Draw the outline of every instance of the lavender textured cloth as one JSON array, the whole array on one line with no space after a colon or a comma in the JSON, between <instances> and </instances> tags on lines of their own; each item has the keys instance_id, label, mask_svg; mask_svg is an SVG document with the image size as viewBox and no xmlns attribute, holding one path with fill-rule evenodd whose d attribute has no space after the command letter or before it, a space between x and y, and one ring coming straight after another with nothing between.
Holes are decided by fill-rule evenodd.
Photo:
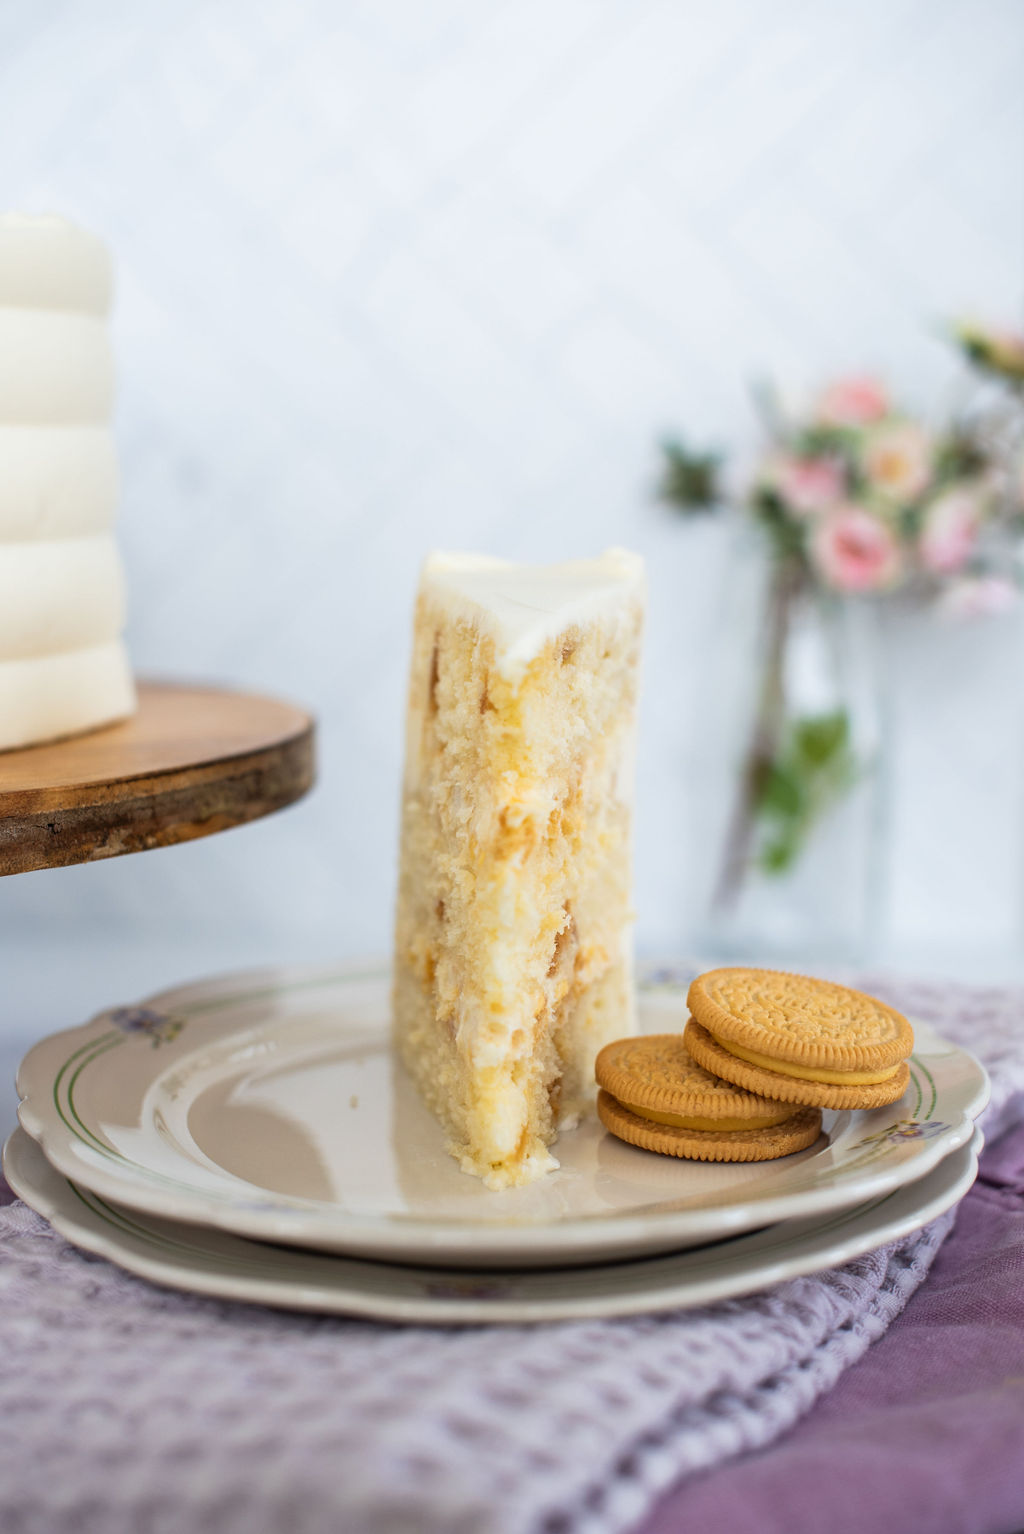
<instances>
[{"instance_id":1,"label":"lavender textured cloth","mask_svg":"<svg viewBox=\"0 0 1024 1534\"><path fill-rule=\"evenodd\" d=\"M972 1404L989 1406L991 1359L1004 1352L996 1328L1020 1318L1020 1255L1014 1151L1001 1148L990 1183L971 1195L958 1243L939 1255L953 1212L903 1241L830 1272L792 1281L751 1297L669 1316L539 1327L436 1330L283 1314L163 1291L72 1250L18 1201L0 1211L0 1527L3 1534L510 1534L618 1534L638 1526L674 1482L734 1462L671 1492L646 1527L650 1534L691 1527L772 1529L762 1495L779 1501L778 1529L861 1528L876 1510L876 1527L997 1530L1015 1495L1013 1444L968 1422ZM1024 1124L1024 997L1011 993L878 985L875 989L977 1051L993 1074L993 1101L985 1125L990 1138ZM972 1443L1002 1501L986 1505L961 1488L958 1461ZM884 1343L897 1349L890 1367L868 1350L896 1321L938 1257L940 1278ZM956 1514L987 1506L982 1522L907 1522L928 1495ZM898 1474L882 1459L886 1413L908 1435ZM1022 1368L1014 1362L1002 1387L1009 1421L1020 1422ZM784 1456L795 1453L817 1473L796 1498ZM946 1428L961 1392L963 1428L951 1443ZM965 1242L978 1276L959 1284ZM805 1427L782 1438L818 1402Z\"/></svg>"},{"instance_id":2,"label":"lavender textured cloth","mask_svg":"<svg viewBox=\"0 0 1024 1534\"><path fill-rule=\"evenodd\" d=\"M927 1281L887 1332L790 1433L767 1449L677 1486L642 1524L642 1534L681 1534L688 1530L728 1530L730 1534L854 1534L869 1530L898 1530L900 1534L1016 1534L1024 1528L1024 1127L1000 1138L984 1155L979 1181L964 1200L952 1234L939 1253Z\"/></svg>"}]
</instances>

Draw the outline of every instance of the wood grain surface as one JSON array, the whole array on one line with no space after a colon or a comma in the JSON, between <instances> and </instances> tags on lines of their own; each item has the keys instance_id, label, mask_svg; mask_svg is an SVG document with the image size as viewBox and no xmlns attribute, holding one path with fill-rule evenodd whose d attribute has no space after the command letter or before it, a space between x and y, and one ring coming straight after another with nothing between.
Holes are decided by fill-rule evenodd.
<instances>
[{"instance_id":1,"label":"wood grain surface","mask_svg":"<svg viewBox=\"0 0 1024 1534\"><path fill-rule=\"evenodd\" d=\"M127 721L60 742L0 754L0 875L102 859L204 837L274 812L305 795L314 781L314 725L311 716L287 702L212 687L141 681L138 712Z\"/></svg>"}]
</instances>

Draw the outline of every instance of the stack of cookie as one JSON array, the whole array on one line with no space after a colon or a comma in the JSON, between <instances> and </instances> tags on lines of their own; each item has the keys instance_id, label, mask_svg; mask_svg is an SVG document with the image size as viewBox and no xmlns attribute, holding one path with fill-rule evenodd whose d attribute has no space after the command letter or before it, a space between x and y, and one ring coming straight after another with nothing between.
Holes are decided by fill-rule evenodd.
<instances>
[{"instance_id":1,"label":"stack of cookie","mask_svg":"<svg viewBox=\"0 0 1024 1534\"><path fill-rule=\"evenodd\" d=\"M691 1015L682 1034L650 1035L616 1041L600 1051L596 1065L599 1117L612 1134L638 1147L674 1156L713 1161L759 1161L787 1155L813 1144L821 1130L821 1109L873 1108L898 1100L908 1086L913 1033L905 1017L878 1000L850 988L807 977L759 969L733 968L709 971L693 981L687 997Z\"/></svg>"}]
</instances>

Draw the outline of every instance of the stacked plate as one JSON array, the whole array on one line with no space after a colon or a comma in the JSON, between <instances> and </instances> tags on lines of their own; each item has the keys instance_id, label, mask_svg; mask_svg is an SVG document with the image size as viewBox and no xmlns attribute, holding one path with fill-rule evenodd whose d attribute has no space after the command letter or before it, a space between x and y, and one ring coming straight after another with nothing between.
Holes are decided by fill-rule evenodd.
<instances>
[{"instance_id":1,"label":"stacked plate","mask_svg":"<svg viewBox=\"0 0 1024 1534\"><path fill-rule=\"evenodd\" d=\"M444 1150L442 1133L391 1056L388 1033L388 978L383 971L264 972L209 981L114 1010L36 1045L19 1070L20 1125L5 1149L4 1168L14 1190L73 1243L166 1286L265 1304L420 1322L522 1322L669 1310L738 1295L836 1264L914 1231L960 1199L975 1177L980 1138L973 1122L988 1099L985 1072L971 1056L917 1024L910 1088L900 1103L869 1112L826 1113L818 1144L776 1162L727 1166L679 1161L629 1147L590 1121L558 1141L559 1170L529 1187L494 1194L460 1171ZM641 1028L658 1032L684 1026L687 973L659 970L640 985Z\"/></svg>"}]
</instances>

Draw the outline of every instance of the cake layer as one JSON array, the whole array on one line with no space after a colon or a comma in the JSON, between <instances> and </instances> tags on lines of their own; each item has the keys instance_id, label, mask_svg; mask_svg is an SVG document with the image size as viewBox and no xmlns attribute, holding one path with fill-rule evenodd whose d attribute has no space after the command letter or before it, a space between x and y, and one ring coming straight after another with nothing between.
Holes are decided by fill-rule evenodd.
<instances>
[{"instance_id":1,"label":"cake layer","mask_svg":"<svg viewBox=\"0 0 1024 1534\"><path fill-rule=\"evenodd\" d=\"M109 533L87 538L0 544L0 662L50 655L110 641L119 634L124 622L124 595L121 562L115 540Z\"/></svg>"},{"instance_id":2,"label":"cake layer","mask_svg":"<svg viewBox=\"0 0 1024 1534\"><path fill-rule=\"evenodd\" d=\"M425 567L417 608L409 699L396 943L395 1024L397 1044L424 1097L440 1119L460 1164L495 1188L524 1182L557 1165L546 1146L594 1103L593 1060L601 1045L632 1030L630 887L633 727L643 595L640 560L615 552L604 559L538 569L461 556L434 557Z\"/></svg>"},{"instance_id":3,"label":"cake layer","mask_svg":"<svg viewBox=\"0 0 1024 1534\"><path fill-rule=\"evenodd\" d=\"M106 322L94 315L38 309L0 308L0 423L101 423L110 418L113 395L113 367Z\"/></svg>"},{"instance_id":4,"label":"cake layer","mask_svg":"<svg viewBox=\"0 0 1024 1534\"><path fill-rule=\"evenodd\" d=\"M110 304L112 282L110 257L101 241L75 225L53 215L0 214L0 307L22 307L78 311L104 315Z\"/></svg>"},{"instance_id":5,"label":"cake layer","mask_svg":"<svg viewBox=\"0 0 1024 1534\"><path fill-rule=\"evenodd\" d=\"M119 640L98 646L27 660L0 661L0 749L11 749L79 733L129 716L135 709L135 694L126 653Z\"/></svg>"},{"instance_id":6,"label":"cake layer","mask_svg":"<svg viewBox=\"0 0 1024 1534\"><path fill-rule=\"evenodd\" d=\"M495 667L507 678L519 677L545 644L570 624L587 624L620 607L624 591L640 587L643 577L642 559L623 549L609 549L600 558L547 565L525 565L474 554L434 553L426 560L420 588L451 621L466 621L493 640Z\"/></svg>"},{"instance_id":7,"label":"cake layer","mask_svg":"<svg viewBox=\"0 0 1024 1534\"><path fill-rule=\"evenodd\" d=\"M76 538L108 531L114 522L118 488L116 455L111 430L102 426L0 425L0 543L35 539Z\"/></svg>"}]
</instances>

